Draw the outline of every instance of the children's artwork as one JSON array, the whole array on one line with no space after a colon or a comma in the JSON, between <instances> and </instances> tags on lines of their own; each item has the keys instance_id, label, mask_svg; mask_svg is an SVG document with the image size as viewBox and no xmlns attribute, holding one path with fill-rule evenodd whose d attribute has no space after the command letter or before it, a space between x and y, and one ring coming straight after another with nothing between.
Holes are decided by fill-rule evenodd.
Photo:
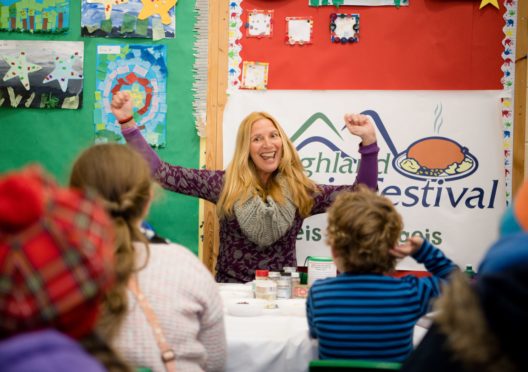
<instances>
[{"instance_id":1,"label":"children's artwork","mask_svg":"<svg viewBox=\"0 0 528 372\"><path fill-rule=\"evenodd\" d=\"M76 109L81 107L83 87L83 42L55 41L0 40L0 107L11 107L16 108L20 107Z\"/></svg>"},{"instance_id":2,"label":"children's artwork","mask_svg":"<svg viewBox=\"0 0 528 372\"><path fill-rule=\"evenodd\" d=\"M287 28L286 43L292 45L299 44L297 45L312 44L313 25L313 21L312 17L286 17Z\"/></svg>"},{"instance_id":3,"label":"children's artwork","mask_svg":"<svg viewBox=\"0 0 528 372\"><path fill-rule=\"evenodd\" d=\"M178 0L82 0L82 15L81 24L82 28L81 32L82 36L97 37L112 37L123 38L127 37L136 38L150 38L156 40L175 37L175 6Z\"/></svg>"},{"instance_id":4,"label":"children's artwork","mask_svg":"<svg viewBox=\"0 0 528 372\"><path fill-rule=\"evenodd\" d=\"M110 105L113 95L119 91L128 91L131 95L134 106L134 118L147 142L153 147L164 147L166 143L166 114L167 110L166 95L167 66L166 61L166 45L143 45L98 45L97 50L96 75L96 86L94 110L94 120L97 143L114 142L124 143L120 127L111 111Z\"/></svg>"},{"instance_id":5,"label":"children's artwork","mask_svg":"<svg viewBox=\"0 0 528 372\"><path fill-rule=\"evenodd\" d=\"M309 6L317 7L324 6L337 6L337 7L345 5L358 6L396 6L396 7L409 5L409 0L308 0Z\"/></svg>"},{"instance_id":6,"label":"children's artwork","mask_svg":"<svg viewBox=\"0 0 528 372\"><path fill-rule=\"evenodd\" d=\"M258 62L252 62L244 61L243 64L242 78L241 89L248 89L263 90L267 89L268 77L268 63Z\"/></svg>"},{"instance_id":7,"label":"children's artwork","mask_svg":"<svg viewBox=\"0 0 528 372\"><path fill-rule=\"evenodd\" d=\"M0 0L0 31L12 31L37 33L41 32L46 33L58 33L67 31L69 27L69 12L70 0Z\"/></svg>"},{"instance_id":8,"label":"children's artwork","mask_svg":"<svg viewBox=\"0 0 528 372\"><path fill-rule=\"evenodd\" d=\"M333 13L330 15L330 19L331 41L334 43L342 43L340 44L353 43L358 42L359 38L359 14L353 14Z\"/></svg>"},{"instance_id":9,"label":"children's artwork","mask_svg":"<svg viewBox=\"0 0 528 372\"><path fill-rule=\"evenodd\" d=\"M253 10L248 13L248 20L246 26L246 37L272 37L272 24L273 10Z\"/></svg>"}]
</instances>

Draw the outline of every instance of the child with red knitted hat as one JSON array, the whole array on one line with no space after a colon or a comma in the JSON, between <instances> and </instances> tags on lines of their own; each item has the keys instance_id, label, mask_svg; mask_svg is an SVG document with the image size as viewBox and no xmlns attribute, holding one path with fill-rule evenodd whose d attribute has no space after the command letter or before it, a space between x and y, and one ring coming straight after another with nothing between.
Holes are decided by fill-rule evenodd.
<instances>
[{"instance_id":1,"label":"child with red knitted hat","mask_svg":"<svg viewBox=\"0 0 528 372\"><path fill-rule=\"evenodd\" d=\"M103 207L91 196L81 192L58 187L37 165L0 177L0 365L3 371L37 370L42 371L72 370L79 371L103 371L103 366L85 352L76 341L85 341L92 345L97 344L93 331L99 315L99 306L103 296L113 282L112 262L114 235L112 225ZM98 348L107 349L102 343Z\"/></svg>"}]
</instances>

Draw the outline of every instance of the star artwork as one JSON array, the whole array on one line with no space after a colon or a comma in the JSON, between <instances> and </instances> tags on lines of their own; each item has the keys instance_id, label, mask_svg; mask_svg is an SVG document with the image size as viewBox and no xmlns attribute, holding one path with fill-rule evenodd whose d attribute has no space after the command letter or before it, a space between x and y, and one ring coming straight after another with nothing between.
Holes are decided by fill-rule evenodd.
<instances>
[{"instance_id":1,"label":"star artwork","mask_svg":"<svg viewBox=\"0 0 528 372\"><path fill-rule=\"evenodd\" d=\"M499 9L499 7L498 0L482 0L480 5L479 8L480 9L481 9L487 5L490 4L496 8Z\"/></svg>"},{"instance_id":2,"label":"star artwork","mask_svg":"<svg viewBox=\"0 0 528 372\"><path fill-rule=\"evenodd\" d=\"M88 3L99 3L103 5L104 6L105 16L106 20L110 19L113 5L118 5L126 3L128 3L128 0L87 0Z\"/></svg>"},{"instance_id":3,"label":"star artwork","mask_svg":"<svg viewBox=\"0 0 528 372\"><path fill-rule=\"evenodd\" d=\"M65 92L67 91L68 83L69 79L82 79L83 77L82 73L77 72L74 65L78 61L82 66L82 59L78 52L76 52L68 58L64 58L56 57L54 63L55 61L55 67L53 71L47 75L43 82L44 84L49 83L56 80L60 85L62 91Z\"/></svg>"},{"instance_id":4,"label":"star artwork","mask_svg":"<svg viewBox=\"0 0 528 372\"><path fill-rule=\"evenodd\" d=\"M19 56L15 57L8 56L4 56L3 58L10 68L4 76L2 81L6 81L19 76L20 81L26 90L30 90L30 84L28 74L35 72L42 69L42 66L28 62L25 51L21 51Z\"/></svg>"},{"instance_id":5,"label":"star artwork","mask_svg":"<svg viewBox=\"0 0 528 372\"><path fill-rule=\"evenodd\" d=\"M177 4L177 0L141 0L143 7L141 11L138 16L138 19L143 20L150 17L154 15L159 15L163 24L171 24L172 20L168 12Z\"/></svg>"}]
</instances>

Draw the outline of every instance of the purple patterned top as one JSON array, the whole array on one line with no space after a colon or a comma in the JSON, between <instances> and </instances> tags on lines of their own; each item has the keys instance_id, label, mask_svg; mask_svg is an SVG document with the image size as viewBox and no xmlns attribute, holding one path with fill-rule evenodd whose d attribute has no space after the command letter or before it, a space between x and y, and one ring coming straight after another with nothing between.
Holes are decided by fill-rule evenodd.
<instances>
[{"instance_id":1,"label":"purple patterned top","mask_svg":"<svg viewBox=\"0 0 528 372\"><path fill-rule=\"evenodd\" d=\"M235 217L220 219L220 245L216 268L216 281L221 282L247 282L253 280L255 269L268 269L274 271L278 271L287 266L296 266L296 255L295 248L297 235L302 226L303 219L297 212L292 227L279 240L267 247L260 247L246 238L241 229ZM182 194L199 197L213 203L217 202L224 183L224 170L206 170L192 169L171 165L162 161L143 138L138 128L123 129L123 134L128 144L143 154L150 166L154 176L163 187ZM355 183L362 183L376 190L378 170L377 157L379 149L376 143L360 147L361 161L357 177L354 185L318 185L320 191L314 197L314 205L309 215L324 213L335 197L337 193L343 190L352 190Z\"/></svg>"}]
</instances>

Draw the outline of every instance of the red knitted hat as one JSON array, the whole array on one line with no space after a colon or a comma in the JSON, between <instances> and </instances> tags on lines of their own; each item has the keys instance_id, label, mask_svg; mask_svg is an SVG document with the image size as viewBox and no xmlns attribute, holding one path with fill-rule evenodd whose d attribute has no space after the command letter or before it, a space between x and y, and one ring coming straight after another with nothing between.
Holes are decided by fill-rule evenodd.
<instances>
[{"instance_id":1,"label":"red knitted hat","mask_svg":"<svg viewBox=\"0 0 528 372\"><path fill-rule=\"evenodd\" d=\"M112 265L114 236L111 223L102 206L91 196L69 189L60 188L37 166L30 166L20 171L7 174L0 178L0 339L22 332L45 328L55 328L75 338L79 338L93 329L98 313L100 301L107 288L111 285L113 277Z\"/></svg>"}]
</instances>

